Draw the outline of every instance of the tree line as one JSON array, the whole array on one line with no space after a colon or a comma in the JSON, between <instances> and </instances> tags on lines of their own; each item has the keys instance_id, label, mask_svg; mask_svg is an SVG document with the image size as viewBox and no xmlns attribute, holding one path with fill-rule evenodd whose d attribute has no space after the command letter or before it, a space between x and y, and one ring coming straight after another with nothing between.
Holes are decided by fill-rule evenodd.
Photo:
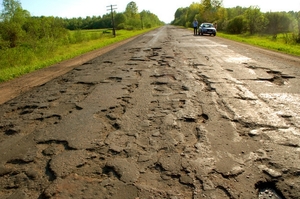
<instances>
[{"instance_id":1,"label":"tree line","mask_svg":"<svg viewBox=\"0 0 300 199\"><path fill-rule=\"evenodd\" d=\"M138 12L138 7L135 2L131 1L131 2L127 4L126 10L123 12L113 12L114 17L115 27L118 29L126 29L128 30L139 29L155 27L163 24L156 15L150 12L145 10ZM93 17L88 16L84 18L81 17L68 19L62 19L66 28L70 30L83 29L95 29L112 28L112 18L110 13L99 16L91 16Z\"/></svg>"},{"instance_id":2,"label":"tree line","mask_svg":"<svg viewBox=\"0 0 300 199\"><path fill-rule=\"evenodd\" d=\"M209 22L217 24L217 29L224 31L231 34L237 34L248 33L252 35L255 34L269 34L273 35L274 40L279 33L292 33L292 40L297 43L300 43L300 11L296 12L295 11L285 12L267 12L265 13L261 12L260 8L256 6L251 6L247 8L238 6L233 8L224 8L222 5L222 0L201 0L201 3L193 3L188 7L182 8L178 8L175 13L175 18L172 22L173 25L188 27L192 27L192 23L195 18L200 22Z\"/></svg>"},{"instance_id":3,"label":"tree line","mask_svg":"<svg viewBox=\"0 0 300 199\"><path fill-rule=\"evenodd\" d=\"M47 43L54 45L58 42L71 42L69 30L98 29L107 29L112 28L112 22L111 13L100 16L88 16L84 18L79 17L69 19L67 18L39 16L39 17L33 16L32 17L28 11L23 9L19 0L3 0L2 5L3 9L0 15L0 50L2 49L13 48L19 46L27 46L33 48L35 48L42 43ZM162 23L157 16L149 11L144 11L138 12L138 7L136 3L132 1L133 2L128 3L125 12L114 12L115 25L117 29L125 29L129 30L147 28L155 27L163 24Z\"/></svg>"}]
</instances>

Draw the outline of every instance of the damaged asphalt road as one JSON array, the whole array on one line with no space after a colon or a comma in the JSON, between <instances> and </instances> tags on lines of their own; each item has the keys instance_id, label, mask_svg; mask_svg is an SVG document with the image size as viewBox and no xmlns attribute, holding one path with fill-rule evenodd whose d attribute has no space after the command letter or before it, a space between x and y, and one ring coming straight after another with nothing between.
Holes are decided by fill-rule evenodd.
<instances>
[{"instance_id":1,"label":"damaged asphalt road","mask_svg":"<svg viewBox=\"0 0 300 199\"><path fill-rule=\"evenodd\" d=\"M120 47L81 65L69 72L31 90L5 103L0 106L0 198L129 198L133 199L162 198L194 199L207 198L217 199L222 198L300 198L300 59L244 45L216 37L202 36L193 36L190 31L170 26L165 26L139 37Z\"/></svg>"}]
</instances>

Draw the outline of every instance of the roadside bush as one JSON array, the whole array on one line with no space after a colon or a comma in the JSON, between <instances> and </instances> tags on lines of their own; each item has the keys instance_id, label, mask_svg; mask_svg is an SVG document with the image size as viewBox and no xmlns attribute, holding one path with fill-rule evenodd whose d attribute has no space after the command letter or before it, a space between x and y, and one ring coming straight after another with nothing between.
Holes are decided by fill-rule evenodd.
<instances>
[{"instance_id":1,"label":"roadside bush","mask_svg":"<svg viewBox=\"0 0 300 199\"><path fill-rule=\"evenodd\" d=\"M275 38L278 33L283 33L288 32L291 30L290 27L292 20L287 13L281 12L267 12L266 14L265 12L265 17L267 20L267 24L265 30L265 31L267 34L271 34L275 36Z\"/></svg>"},{"instance_id":2,"label":"roadside bush","mask_svg":"<svg viewBox=\"0 0 300 199\"><path fill-rule=\"evenodd\" d=\"M132 29L131 30L140 28L141 27L141 23L140 19L128 19L126 25L127 23L128 27L132 27ZM130 29L125 28L128 30Z\"/></svg>"},{"instance_id":3,"label":"roadside bush","mask_svg":"<svg viewBox=\"0 0 300 199\"><path fill-rule=\"evenodd\" d=\"M293 36L289 34L285 33L284 32L283 37L284 43L287 44L291 43L293 40L292 38Z\"/></svg>"},{"instance_id":4,"label":"roadside bush","mask_svg":"<svg viewBox=\"0 0 300 199\"><path fill-rule=\"evenodd\" d=\"M81 30L76 30L73 35L74 39L72 43L80 43L84 41L86 39L84 34L83 34Z\"/></svg>"},{"instance_id":5,"label":"roadside bush","mask_svg":"<svg viewBox=\"0 0 300 199\"><path fill-rule=\"evenodd\" d=\"M247 26L247 31L249 31L250 35L253 35L257 33L262 33L266 27L268 22L268 20L260 10L260 8L256 6L250 6L245 12L243 16L244 16Z\"/></svg>"},{"instance_id":6,"label":"roadside bush","mask_svg":"<svg viewBox=\"0 0 300 199\"><path fill-rule=\"evenodd\" d=\"M118 24L117 28L118 30L125 29L126 26L125 23L121 23L119 24Z\"/></svg>"},{"instance_id":7,"label":"roadside bush","mask_svg":"<svg viewBox=\"0 0 300 199\"><path fill-rule=\"evenodd\" d=\"M3 50L9 48L9 42L2 39L1 33L0 35L0 50Z\"/></svg>"},{"instance_id":8,"label":"roadside bush","mask_svg":"<svg viewBox=\"0 0 300 199\"><path fill-rule=\"evenodd\" d=\"M36 60L35 52L33 52L33 50L27 47L19 47L15 48L9 48L4 50L0 50L0 64L1 62L0 68L6 68L20 66L32 63L33 62Z\"/></svg>"},{"instance_id":9,"label":"roadside bush","mask_svg":"<svg viewBox=\"0 0 300 199\"><path fill-rule=\"evenodd\" d=\"M94 32L92 34L91 32L90 38L91 40L95 40L99 38L100 37L99 34L98 34Z\"/></svg>"},{"instance_id":10,"label":"roadside bush","mask_svg":"<svg viewBox=\"0 0 300 199\"><path fill-rule=\"evenodd\" d=\"M42 43L53 42L53 39L54 40L59 43L61 41L66 39L69 33L63 26L62 22L57 18L51 17L30 17L22 27L26 34L25 35L23 43L30 46L35 49L39 45Z\"/></svg>"},{"instance_id":11,"label":"roadside bush","mask_svg":"<svg viewBox=\"0 0 300 199\"><path fill-rule=\"evenodd\" d=\"M13 22L5 21L1 23L1 27L0 34L2 35L2 39L8 43L9 43L9 47L13 48L20 44L24 38L25 34L24 30L22 28L22 24L12 21Z\"/></svg>"},{"instance_id":12,"label":"roadside bush","mask_svg":"<svg viewBox=\"0 0 300 199\"><path fill-rule=\"evenodd\" d=\"M125 27L125 30L134 30L134 27L133 26L129 26L129 25Z\"/></svg>"},{"instance_id":13,"label":"roadside bush","mask_svg":"<svg viewBox=\"0 0 300 199\"><path fill-rule=\"evenodd\" d=\"M294 32L295 33L282 33L278 34L277 38L275 40L273 39L271 40L276 41L280 41L284 43L285 44L289 44L287 45L291 44L291 45L295 44L299 44L300 42L300 38L298 34Z\"/></svg>"},{"instance_id":14,"label":"roadside bush","mask_svg":"<svg viewBox=\"0 0 300 199\"><path fill-rule=\"evenodd\" d=\"M148 28L152 28L152 25L150 24L146 24L145 28L146 26L147 30Z\"/></svg>"},{"instance_id":15,"label":"roadside bush","mask_svg":"<svg viewBox=\"0 0 300 199\"><path fill-rule=\"evenodd\" d=\"M245 23L244 18L243 16L238 16L229 21L228 22L226 29L226 33L227 32L231 34L240 34L244 31L245 27Z\"/></svg>"},{"instance_id":16,"label":"roadside bush","mask_svg":"<svg viewBox=\"0 0 300 199\"><path fill-rule=\"evenodd\" d=\"M300 44L300 32L299 34L293 33L292 36L292 40L296 43Z\"/></svg>"},{"instance_id":17,"label":"roadside bush","mask_svg":"<svg viewBox=\"0 0 300 199\"><path fill-rule=\"evenodd\" d=\"M192 27L192 23L188 21L187 23L186 21L185 27L189 28Z\"/></svg>"},{"instance_id":18,"label":"roadside bush","mask_svg":"<svg viewBox=\"0 0 300 199\"><path fill-rule=\"evenodd\" d=\"M124 25L126 22L127 18L125 14L121 13L117 13L115 16L115 21L116 27L117 27L119 28L120 26L120 29L124 29L125 26ZM122 27L121 23L122 25L123 23L123 28Z\"/></svg>"}]
</instances>

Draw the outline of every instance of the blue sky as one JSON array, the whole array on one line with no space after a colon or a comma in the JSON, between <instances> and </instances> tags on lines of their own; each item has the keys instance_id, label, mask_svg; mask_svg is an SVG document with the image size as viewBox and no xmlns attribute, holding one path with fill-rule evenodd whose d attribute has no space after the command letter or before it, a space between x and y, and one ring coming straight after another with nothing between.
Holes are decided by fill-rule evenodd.
<instances>
[{"instance_id":1,"label":"blue sky","mask_svg":"<svg viewBox=\"0 0 300 199\"><path fill-rule=\"evenodd\" d=\"M112 5L117 5L117 12L123 12L129 2L133 1L137 4L139 11L148 10L153 13L157 15L159 19L167 23L171 22L174 18L174 14L178 7L187 7L193 2L200 2L200 0L126 0L57 0L19 0L21 3L23 8L30 12L32 16L54 16L70 18L75 17L97 16L101 16L106 13L108 8L105 6ZM300 0L229 0L223 0L223 6L227 8L232 7L238 6L247 7L252 6L256 6L260 7L262 12L273 11L300 11Z\"/></svg>"}]
</instances>

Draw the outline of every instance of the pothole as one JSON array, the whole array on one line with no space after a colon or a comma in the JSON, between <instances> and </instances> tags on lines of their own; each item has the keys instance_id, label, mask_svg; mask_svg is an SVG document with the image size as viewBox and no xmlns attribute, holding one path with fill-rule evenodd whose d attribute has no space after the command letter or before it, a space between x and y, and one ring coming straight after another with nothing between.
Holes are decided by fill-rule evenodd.
<instances>
[{"instance_id":1,"label":"pothole","mask_svg":"<svg viewBox=\"0 0 300 199\"><path fill-rule=\"evenodd\" d=\"M257 182L255 186L258 191L258 199L285 199L285 198L280 191L280 190L277 189L275 183L273 182Z\"/></svg>"},{"instance_id":2,"label":"pothole","mask_svg":"<svg viewBox=\"0 0 300 199\"><path fill-rule=\"evenodd\" d=\"M268 81L279 86L285 85L286 83L286 81L284 80L295 78L294 76L286 75L288 74L283 74L283 73L279 71L267 70L266 72L271 75L273 75L273 77L271 78L259 78L256 80L261 81Z\"/></svg>"},{"instance_id":3,"label":"pothole","mask_svg":"<svg viewBox=\"0 0 300 199\"><path fill-rule=\"evenodd\" d=\"M283 78L279 75L276 75L272 78L258 78L257 81L268 81L276 85L281 86L285 84L285 82Z\"/></svg>"}]
</instances>

